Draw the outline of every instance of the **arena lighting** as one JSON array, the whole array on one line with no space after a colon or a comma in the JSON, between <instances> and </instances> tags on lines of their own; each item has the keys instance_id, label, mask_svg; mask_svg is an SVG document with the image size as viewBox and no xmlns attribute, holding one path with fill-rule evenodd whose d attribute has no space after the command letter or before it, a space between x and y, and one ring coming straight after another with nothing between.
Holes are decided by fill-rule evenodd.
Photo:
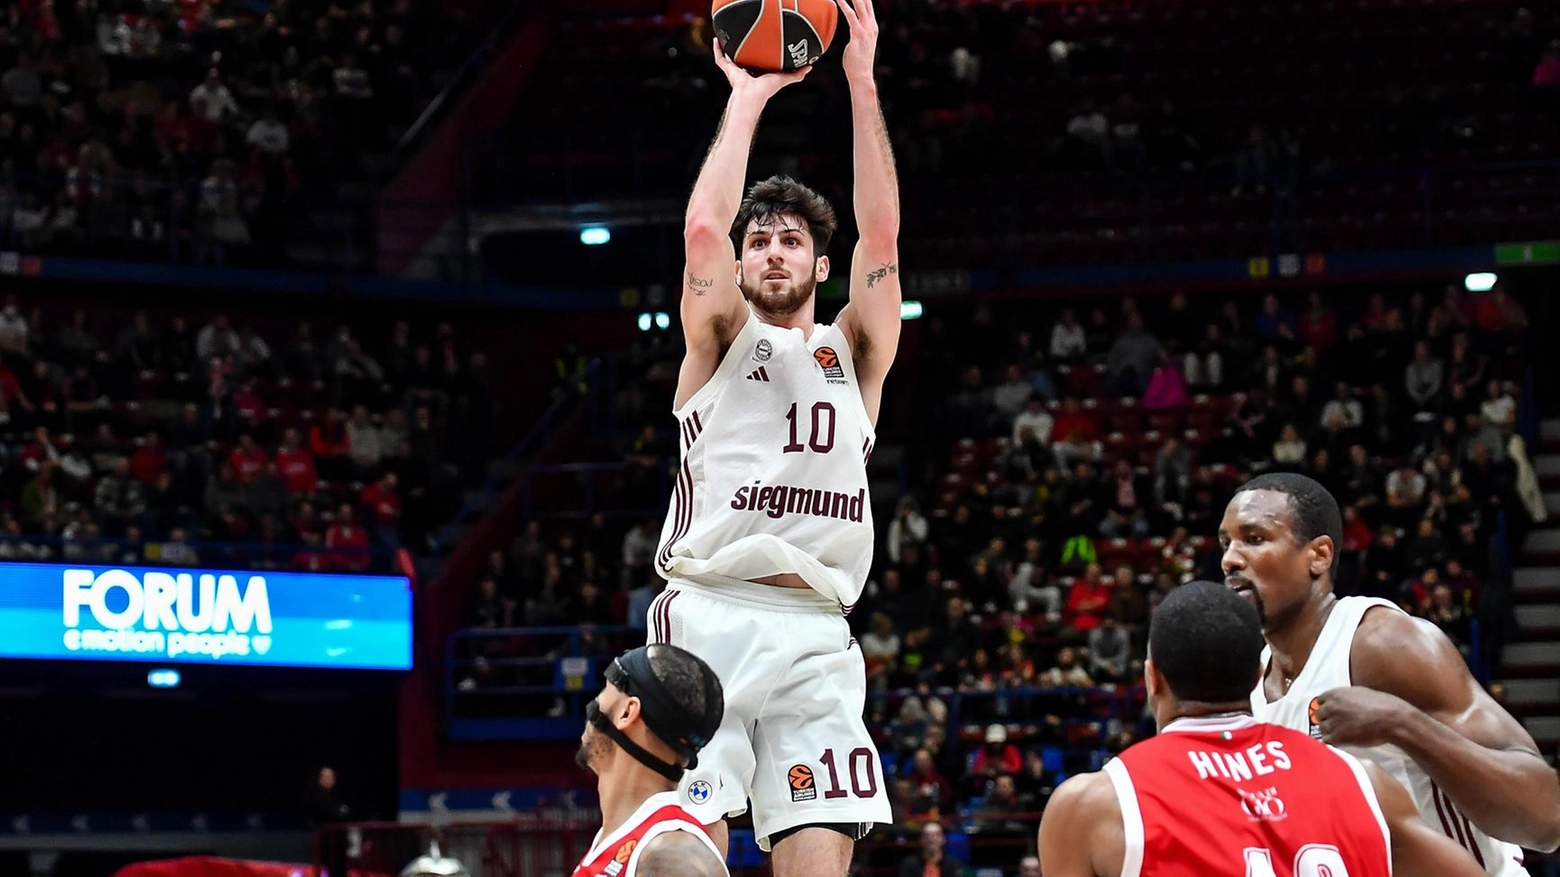
<instances>
[{"instance_id":1,"label":"arena lighting","mask_svg":"<svg viewBox=\"0 0 1560 877\"><path fill-rule=\"evenodd\" d=\"M181 682L181 675L176 669L155 669L148 672L147 680L150 687L155 688L178 688Z\"/></svg>"},{"instance_id":2,"label":"arena lighting","mask_svg":"<svg viewBox=\"0 0 1560 877\"><path fill-rule=\"evenodd\" d=\"M602 226L588 226L581 229L580 234L580 242L585 245L600 245L607 244L611 238L610 230Z\"/></svg>"},{"instance_id":3,"label":"arena lighting","mask_svg":"<svg viewBox=\"0 0 1560 877\"><path fill-rule=\"evenodd\" d=\"M901 306L901 320L912 320L919 319L923 314L924 310L922 304L918 301L902 301Z\"/></svg>"},{"instance_id":4,"label":"arena lighting","mask_svg":"<svg viewBox=\"0 0 1560 877\"><path fill-rule=\"evenodd\" d=\"M1486 292L1492 289L1498 280L1497 275L1491 272L1479 272L1466 275L1465 280L1465 288L1470 292Z\"/></svg>"},{"instance_id":5,"label":"arena lighting","mask_svg":"<svg viewBox=\"0 0 1560 877\"><path fill-rule=\"evenodd\" d=\"M663 331L668 329L670 325L669 315L665 312L656 312L654 316L654 320L656 328Z\"/></svg>"},{"instance_id":6,"label":"arena lighting","mask_svg":"<svg viewBox=\"0 0 1560 877\"><path fill-rule=\"evenodd\" d=\"M638 315L637 323L640 330L647 332L653 328L664 331L668 329L670 325L669 313L664 312L643 312Z\"/></svg>"}]
</instances>

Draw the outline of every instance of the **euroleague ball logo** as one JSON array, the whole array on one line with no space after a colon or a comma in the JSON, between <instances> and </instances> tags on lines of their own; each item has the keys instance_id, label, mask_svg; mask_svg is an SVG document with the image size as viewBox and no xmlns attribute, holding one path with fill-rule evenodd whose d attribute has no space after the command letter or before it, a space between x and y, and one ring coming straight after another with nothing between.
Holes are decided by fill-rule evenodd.
<instances>
[{"instance_id":1,"label":"euroleague ball logo","mask_svg":"<svg viewBox=\"0 0 1560 877\"><path fill-rule=\"evenodd\" d=\"M1250 821L1260 821L1277 822L1287 818L1287 808L1274 786L1264 790L1253 792L1236 789L1241 798L1241 808Z\"/></svg>"},{"instance_id":2,"label":"euroleague ball logo","mask_svg":"<svg viewBox=\"0 0 1560 877\"><path fill-rule=\"evenodd\" d=\"M810 767L804 764L796 764L789 769L787 779L793 802L810 801L816 799L817 795L814 773Z\"/></svg>"},{"instance_id":3,"label":"euroleague ball logo","mask_svg":"<svg viewBox=\"0 0 1560 877\"><path fill-rule=\"evenodd\" d=\"M823 371L825 377L839 379L844 377L844 372L837 353L832 347L825 346L817 349L814 353L815 359Z\"/></svg>"}]
</instances>

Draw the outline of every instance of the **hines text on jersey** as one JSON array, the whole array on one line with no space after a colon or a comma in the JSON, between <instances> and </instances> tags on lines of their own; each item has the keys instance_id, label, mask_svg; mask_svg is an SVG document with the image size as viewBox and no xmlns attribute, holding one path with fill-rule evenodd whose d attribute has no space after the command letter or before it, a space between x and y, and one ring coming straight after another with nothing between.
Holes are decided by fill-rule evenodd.
<instances>
[{"instance_id":1,"label":"hines text on jersey","mask_svg":"<svg viewBox=\"0 0 1560 877\"><path fill-rule=\"evenodd\" d=\"M762 511L772 519L778 519L788 514L801 514L849 521L859 523L864 520L866 489L859 489L854 495L820 489L804 488L786 485L758 486L738 487L731 501L731 508L737 511Z\"/></svg>"}]
</instances>

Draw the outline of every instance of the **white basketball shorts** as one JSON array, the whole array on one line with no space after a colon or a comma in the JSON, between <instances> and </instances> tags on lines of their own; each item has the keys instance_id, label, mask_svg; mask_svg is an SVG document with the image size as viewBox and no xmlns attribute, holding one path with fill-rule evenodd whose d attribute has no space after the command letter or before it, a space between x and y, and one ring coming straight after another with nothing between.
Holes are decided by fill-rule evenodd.
<instances>
[{"instance_id":1,"label":"white basketball shorts","mask_svg":"<svg viewBox=\"0 0 1560 877\"><path fill-rule=\"evenodd\" d=\"M715 585L674 578L648 611L649 642L669 642L697 654L716 671L724 688L725 710L721 729L699 754L697 769L686 772L680 785L681 804L705 825L745 812L751 803L755 833L762 850L770 849L769 837L790 828L815 823L860 823L863 834L873 824L890 824L892 816L878 753L863 721L866 686L864 660L838 604L811 590L782 588L729 579Z\"/></svg>"}]
</instances>

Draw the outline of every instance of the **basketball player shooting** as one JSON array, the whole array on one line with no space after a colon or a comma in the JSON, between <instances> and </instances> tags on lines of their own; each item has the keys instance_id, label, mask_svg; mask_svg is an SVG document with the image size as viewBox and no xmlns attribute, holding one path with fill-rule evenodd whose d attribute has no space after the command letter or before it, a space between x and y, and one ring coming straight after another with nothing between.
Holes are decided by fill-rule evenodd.
<instances>
[{"instance_id":1,"label":"basketball player shooting","mask_svg":"<svg viewBox=\"0 0 1560 877\"><path fill-rule=\"evenodd\" d=\"M1263 638L1257 614L1246 602L1216 582L1195 582L1172 591L1151 617L1145 683L1159 735L1127 749L1101 772L1074 776L1061 785L1046 806L1039 834L1041 872L1049 877L1162 877L1245 873L1249 877L1390 877L1394 874L1478 877L1483 872L1466 852L1423 822L1406 790L1383 770L1292 730L1254 720L1247 692L1260 673Z\"/></svg>"},{"instance_id":2,"label":"basketball player shooting","mask_svg":"<svg viewBox=\"0 0 1560 877\"><path fill-rule=\"evenodd\" d=\"M1227 585L1257 608L1268 647L1260 680L1250 697L1255 716L1352 750L1385 768L1408 789L1425 821L1465 847L1490 876L1513 877L1523 874L1521 847L1550 851L1560 845L1560 783L1523 727L1484 692L1451 642L1431 623L1411 617L1390 601L1364 597L1337 598L1332 589L1343 522L1337 501L1319 482L1295 473L1262 474L1241 487L1228 505L1219 530Z\"/></svg>"},{"instance_id":3,"label":"basketball player shooting","mask_svg":"<svg viewBox=\"0 0 1560 877\"><path fill-rule=\"evenodd\" d=\"M724 861L703 827L680 807L677 784L685 769L696 765L698 753L720 725L724 707L722 689L714 672L698 657L674 646L662 644L635 648L616 658L606 671L606 686L589 705L577 762L597 774L603 824L572 877L727 877Z\"/></svg>"},{"instance_id":4,"label":"basketball player shooting","mask_svg":"<svg viewBox=\"0 0 1560 877\"><path fill-rule=\"evenodd\" d=\"M838 1L851 35L842 58L854 109L854 197L859 239L850 263L849 302L832 325L814 323L815 289L831 272L826 250L836 226L834 211L821 195L786 177L770 178L743 192L751 140L767 100L808 73L751 75L714 49L732 89L721 125L689 200L685 229L686 261L681 313L686 345L673 410L681 431L681 466L656 561L669 586L648 611L650 639L683 646L711 663L726 691L726 718L700 761L681 781L682 803L706 824L723 851L729 839L723 819L751 808L755 833L777 877L845 875L856 839L892 818L876 749L863 721L865 664L842 615L858 600L870 565L873 531L866 470L884 381L896 352L900 326L898 183L872 71L879 27L870 0Z\"/></svg>"}]
</instances>

